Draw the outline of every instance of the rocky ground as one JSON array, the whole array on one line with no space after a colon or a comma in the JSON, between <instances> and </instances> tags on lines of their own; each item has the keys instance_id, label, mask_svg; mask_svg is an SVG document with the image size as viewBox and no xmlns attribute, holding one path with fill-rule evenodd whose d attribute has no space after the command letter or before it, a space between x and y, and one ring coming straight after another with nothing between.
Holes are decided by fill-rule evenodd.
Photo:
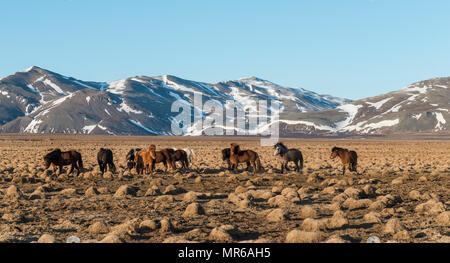
<instances>
[{"instance_id":1,"label":"rocky ground","mask_svg":"<svg viewBox=\"0 0 450 263\"><path fill-rule=\"evenodd\" d=\"M69 236L77 236L83 242L366 242L369 237L376 236L383 242L450 242L450 141L337 140L289 139L283 140L288 147L301 149L306 160L302 174L291 172L281 175L279 160L274 158L272 147L261 147L256 139L139 137L59 136L0 136L0 242L65 242ZM159 147L191 147L198 153L190 170L165 173L161 170L152 175L137 176L134 170L130 173L125 168L125 154L133 147L148 147L151 143ZM265 171L256 175L241 168L238 174L227 171L221 157L220 149L228 147L232 141L240 144L242 149L253 149L260 154ZM51 170L44 170L42 157L53 148L75 149L82 153L85 168L79 177L65 173L59 176ZM332 146L339 146L357 151L359 158L359 174L347 172L343 177L340 162L329 158ZM100 146L113 150L118 171L115 175L108 172L102 177L96 163L96 155Z\"/></svg>"}]
</instances>

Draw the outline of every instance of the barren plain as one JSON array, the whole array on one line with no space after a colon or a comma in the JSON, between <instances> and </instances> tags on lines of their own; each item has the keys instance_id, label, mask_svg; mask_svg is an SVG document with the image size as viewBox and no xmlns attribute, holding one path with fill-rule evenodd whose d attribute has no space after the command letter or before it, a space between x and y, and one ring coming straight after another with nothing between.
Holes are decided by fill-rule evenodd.
<instances>
[{"instance_id":1,"label":"barren plain","mask_svg":"<svg viewBox=\"0 0 450 263\"><path fill-rule=\"evenodd\" d=\"M0 242L65 242L69 236L79 237L82 242L256 242L260 243L307 242L367 242L368 237L375 236L382 242L450 242L450 140L391 140L285 139L281 140L290 148L296 148L302 151L305 161L303 172L280 173L280 160L275 158L273 147L261 147L256 138L162 137L125 137L57 135L1 135L0 140ZM194 148L196 156L189 170L164 173L158 164L159 171L151 175L138 176L135 171L127 172L125 155L133 147L147 148L151 143L160 148ZM265 172L254 174L245 170L242 164L237 174L228 171L222 161L221 150L229 146L231 142L239 143L242 149L251 149L259 153ZM44 168L43 156L55 147L64 150L76 149L83 155L84 169L80 176L66 175L70 167L66 166L62 176ZM338 159L331 160L330 155L333 145L353 150L358 153L358 174L347 171L342 177L342 165ZM101 176L96 159L100 147L112 149L118 172L114 174L108 172Z\"/></svg>"}]
</instances>

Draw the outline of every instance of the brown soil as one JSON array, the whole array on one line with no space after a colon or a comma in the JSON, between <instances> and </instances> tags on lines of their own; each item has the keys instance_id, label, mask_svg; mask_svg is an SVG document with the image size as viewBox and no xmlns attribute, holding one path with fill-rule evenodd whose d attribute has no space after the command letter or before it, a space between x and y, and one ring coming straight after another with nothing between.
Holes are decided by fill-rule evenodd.
<instances>
[{"instance_id":1,"label":"brown soil","mask_svg":"<svg viewBox=\"0 0 450 263\"><path fill-rule=\"evenodd\" d=\"M283 139L287 147L301 150L305 159L303 174L292 172L279 174L280 163L273 155L272 147L261 147L258 140L251 138L200 138L76 136L36 136L2 135L0 139L0 242L65 242L69 236L77 236L84 242L328 242L365 242L369 236L378 236L382 242L450 242L450 216L448 210L450 203L450 141L349 140L303 139ZM165 173L158 163L158 172L152 175L137 176L134 170L130 173L125 168L125 155L133 147L147 148L151 143L159 147L193 148L197 154L191 170ZM252 149L259 153L265 171L256 175L241 168L238 174L227 171L221 157L221 149L229 146L230 142L238 142L242 149ZM74 149L82 153L85 168L79 177L65 175L70 167L65 167L65 173L59 176L51 170L44 170L42 157L53 148ZM358 174L347 172L343 177L340 161L329 159L333 145L358 151ZM100 147L112 149L118 170L116 174L107 173L101 178L95 156Z\"/></svg>"}]
</instances>

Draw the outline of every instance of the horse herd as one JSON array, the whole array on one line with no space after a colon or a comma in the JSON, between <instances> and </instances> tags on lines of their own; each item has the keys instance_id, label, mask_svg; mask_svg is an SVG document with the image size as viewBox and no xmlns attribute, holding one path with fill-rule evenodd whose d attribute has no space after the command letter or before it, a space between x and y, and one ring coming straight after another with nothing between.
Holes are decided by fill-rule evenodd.
<instances>
[{"instance_id":1,"label":"horse herd","mask_svg":"<svg viewBox=\"0 0 450 263\"><path fill-rule=\"evenodd\" d=\"M169 167L174 171L178 169L176 163L180 161L182 169L189 169L189 165L193 162L195 151L189 148L182 149L170 148L164 148L157 151L156 146L152 144L147 150L139 148L131 149L126 156L128 171L136 167L137 174L152 173L155 171L155 165L159 163L163 163L166 173ZM222 160L228 163L228 169L237 172L238 165L242 163L246 163L248 172L252 168L254 173L264 171L258 153L252 150L241 150L239 145L235 143L231 143L229 148L222 149ZM51 165L54 170L58 168L61 175L63 166L71 165L70 175L77 168L77 177L83 167L83 161L80 153L74 150L63 152L59 149L56 149L44 156L44 165L47 170ZM295 165L295 171L301 173L303 168L304 159L301 151L297 149L290 149L281 142L274 145L274 156L278 156L281 164L281 173L289 170L288 163L293 162ZM347 166L350 171L356 172L357 164L357 152L337 147L332 147L330 159L340 157L343 167L343 176ZM101 148L97 155L98 165L102 175L109 169L112 173L116 173L116 167L113 161L113 152L109 149Z\"/></svg>"}]
</instances>

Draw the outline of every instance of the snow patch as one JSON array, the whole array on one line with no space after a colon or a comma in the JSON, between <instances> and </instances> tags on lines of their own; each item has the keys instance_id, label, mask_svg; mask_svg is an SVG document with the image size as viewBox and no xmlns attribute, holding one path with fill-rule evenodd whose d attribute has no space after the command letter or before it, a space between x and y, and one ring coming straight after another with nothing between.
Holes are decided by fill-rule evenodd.
<instances>
[{"instance_id":1,"label":"snow patch","mask_svg":"<svg viewBox=\"0 0 450 263\"><path fill-rule=\"evenodd\" d=\"M108 83L109 87L109 92L113 93L114 94L123 94L126 88L126 83L127 79L122 79L124 80L113 81L115 82L110 82Z\"/></svg>"},{"instance_id":2,"label":"snow patch","mask_svg":"<svg viewBox=\"0 0 450 263\"><path fill-rule=\"evenodd\" d=\"M143 114L143 112L141 111L135 110L133 109L124 102L126 101L124 101L120 104L120 108L118 108L119 111L129 113L139 114Z\"/></svg>"},{"instance_id":3,"label":"snow patch","mask_svg":"<svg viewBox=\"0 0 450 263\"><path fill-rule=\"evenodd\" d=\"M77 84L86 88L88 88L94 90L99 90L93 87L80 82L76 80L73 80L71 81Z\"/></svg>"},{"instance_id":4,"label":"snow patch","mask_svg":"<svg viewBox=\"0 0 450 263\"><path fill-rule=\"evenodd\" d=\"M378 102L373 103L371 102L364 102L367 104L377 109L378 110L387 102L393 98L387 98Z\"/></svg>"},{"instance_id":5,"label":"snow patch","mask_svg":"<svg viewBox=\"0 0 450 263\"><path fill-rule=\"evenodd\" d=\"M42 120L33 119L27 127L25 128L24 133L38 133L38 130L40 126L43 122Z\"/></svg>"},{"instance_id":6,"label":"snow patch","mask_svg":"<svg viewBox=\"0 0 450 263\"><path fill-rule=\"evenodd\" d=\"M41 93L39 91L32 86L32 84L28 84L27 87L34 93Z\"/></svg>"},{"instance_id":7,"label":"snow patch","mask_svg":"<svg viewBox=\"0 0 450 263\"><path fill-rule=\"evenodd\" d=\"M429 88L432 88L427 86L422 87L414 86L408 86L404 88L403 87L402 91L407 92L417 92L421 94L425 94Z\"/></svg>"},{"instance_id":8,"label":"snow patch","mask_svg":"<svg viewBox=\"0 0 450 263\"><path fill-rule=\"evenodd\" d=\"M82 128L82 132L86 134L90 134L94 128L95 129L98 125L96 124L94 125L89 125L85 126Z\"/></svg>"},{"instance_id":9,"label":"snow patch","mask_svg":"<svg viewBox=\"0 0 450 263\"><path fill-rule=\"evenodd\" d=\"M348 117L344 120L338 123L336 123L336 129L339 130L349 125L353 120L356 116L360 108L363 107L362 105L346 104L338 107L336 108L346 113L347 113Z\"/></svg>"},{"instance_id":10,"label":"snow patch","mask_svg":"<svg viewBox=\"0 0 450 263\"><path fill-rule=\"evenodd\" d=\"M422 117L422 113L418 114L416 114L411 117L415 119L418 120Z\"/></svg>"},{"instance_id":11,"label":"snow patch","mask_svg":"<svg viewBox=\"0 0 450 263\"><path fill-rule=\"evenodd\" d=\"M162 135L167 133L161 132L156 131L144 126L143 124L138 121L133 120L129 119L130 122L136 126L152 134L158 134Z\"/></svg>"},{"instance_id":12,"label":"snow patch","mask_svg":"<svg viewBox=\"0 0 450 263\"><path fill-rule=\"evenodd\" d=\"M443 129L445 124L446 124L446 121L442 114L443 113L438 112L434 112L434 113L436 117L437 123L435 127L436 130L441 130Z\"/></svg>"},{"instance_id":13,"label":"snow patch","mask_svg":"<svg viewBox=\"0 0 450 263\"><path fill-rule=\"evenodd\" d=\"M45 79L44 81L41 81L48 86L49 86L54 89L57 93L67 95L67 93L62 90L59 86L54 83L49 79Z\"/></svg>"}]
</instances>

